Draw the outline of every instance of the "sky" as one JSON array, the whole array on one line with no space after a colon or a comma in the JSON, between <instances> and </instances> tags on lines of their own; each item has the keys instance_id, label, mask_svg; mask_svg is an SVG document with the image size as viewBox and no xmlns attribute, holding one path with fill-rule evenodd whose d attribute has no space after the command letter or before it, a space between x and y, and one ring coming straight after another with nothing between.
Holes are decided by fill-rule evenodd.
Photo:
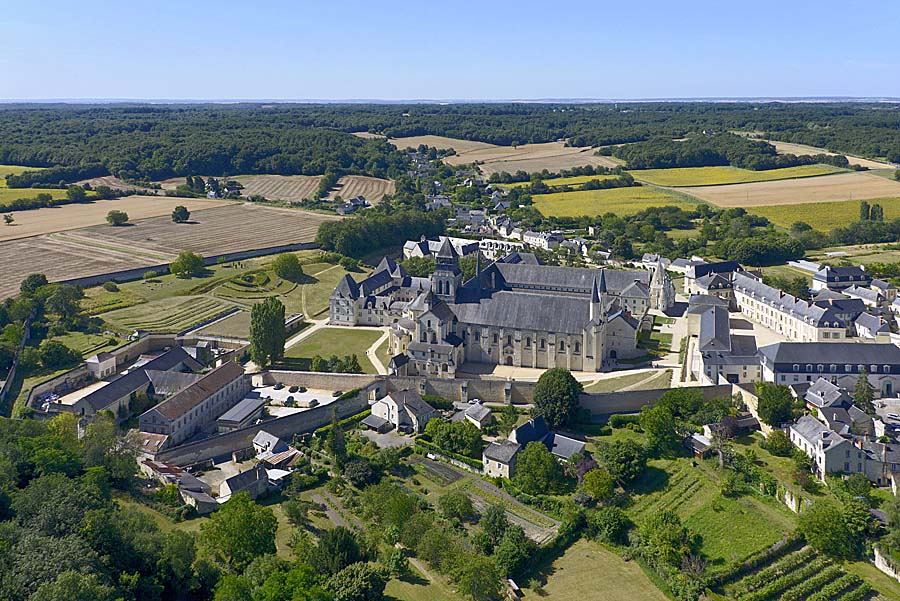
<instances>
[{"instance_id":1,"label":"sky","mask_svg":"<svg viewBox=\"0 0 900 601\"><path fill-rule=\"evenodd\" d=\"M555 98L616 99L734 97L900 97L900 54L896 47L900 23L900 1L870 0L856 8L845 0L668 1L664 0L474 1L392 0L192 1L0 0L0 99L243 99L518 100Z\"/></svg>"}]
</instances>

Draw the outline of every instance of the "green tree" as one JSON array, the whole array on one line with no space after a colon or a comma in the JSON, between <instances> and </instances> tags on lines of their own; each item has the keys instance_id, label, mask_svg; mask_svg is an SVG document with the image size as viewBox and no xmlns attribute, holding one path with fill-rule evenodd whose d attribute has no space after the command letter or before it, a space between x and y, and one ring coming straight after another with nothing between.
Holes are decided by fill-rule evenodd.
<instances>
[{"instance_id":1,"label":"green tree","mask_svg":"<svg viewBox=\"0 0 900 601\"><path fill-rule=\"evenodd\" d=\"M639 443L633 440L623 440L610 443L601 443L598 447L597 455L598 459L609 472L613 479L621 485L625 486L636 480L644 471L647 461L647 454L645 448Z\"/></svg>"},{"instance_id":2,"label":"green tree","mask_svg":"<svg viewBox=\"0 0 900 601\"><path fill-rule=\"evenodd\" d=\"M46 368L52 370L56 370L76 364L80 361L81 355L61 342L50 340L45 340L41 345L39 349L39 353L41 364Z\"/></svg>"},{"instance_id":3,"label":"green tree","mask_svg":"<svg viewBox=\"0 0 900 601\"><path fill-rule=\"evenodd\" d=\"M365 560L365 556L353 532L346 528L341 526L325 531L321 536L318 543L309 558L310 564L318 573L332 575L336 574L348 566L357 562Z\"/></svg>"},{"instance_id":4,"label":"green tree","mask_svg":"<svg viewBox=\"0 0 900 601\"><path fill-rule=\"evenodd\" d=\"M579 408L579 397L582 391L582 386L572 375L568 370L561 368L551 368L542 373L534 389L534 404L533 415L542 416L550 429L556 429L569 423Z\"/></svg>"},{"instance_id":5,"label":"green tree","mask_svg":"<svg viewBox=\"0 0 900 601\"><path fill-rule=\"evenodd\" d=\"M778 427L792 418L792 412L793 400L789 390L786 386L782 386L767 382L756 382L756 390L758 401L757 411L760 419L765 423L773 427Z\"/></svg>"},{"instance_id":6,"label":"green tree","mask_svg":"<svg viewBox=\"0 0 900 601\"><path fill-rule=\"evenodd\" d=\"M270 297L254 305L251 310L250 347L250 357L258 366L265 367L283 358L286 335L285 330L285 307L276 297Z\"/></svg>"},{"instance_id":7,"label":"green tree","mask_svg":"<svg viewBox=\"0 0 900 601\"><path fill-rule=\"evenodd\" d=\"M20 292L24 295L34 295L39 288L48 284L48 280L44 274L37 273L26 276L20 284Z\"/></svg>"},{"instance_id":8,"label":"green tree","mask_svg":"<svg viewBox=\"0 0 900 601\"><path fill-rule=\"evenodd\" d=\"M184 205L176 206L172 213L172 221L176 223L183 223L187 222L190 218L190 212Z\"/></svg>"},{"instance_id":9,"label":"green tree","mask_svg":"<svg viewBox=\"0 0 900 601\"><path fill-rule=\"evenodd\" d=\"M452 519L457 519L461 521L472 521L477 514L470 498L463 490L453 490L445 493L438 498L438 507L445 518Z\"/></svg>"},{"instance_id":10,"label":"green tree","mask_svg":"<svg viewBox=\"0 0 900 601\"><path fill-rule=\"evenodd\" d=\"M329 578L326 584L326 588L333 593L335 601L381 601L388 578L385 568L374 564L359 562L349 565Z\"/></svg>"},{"instance_id":11,"label":"green tree","mask_svg":"<svg viewBox=\"0 0 900 601\"><path fill-rule=\"evenodd\" d=\"M62 572L53 582L47 582L40 586L34 594L29 597L29 601L110 601L115 598L113 589L101 583L100 579L95 574L84 574L73 571Z\"/></svg>"},{"instance_id":12,"label":"green tree","mask_svg":"<svg viewBox=\"0 0 900 601\"><path fill-rule=\"evenodd\" d=\"M411 257L403 261L402 265L409 275L415 277L430 277L434 272L436 268L436 260L430 256L425 257Z\"/></svg>"},{"instance_id":13,"label":"green tree","mask_svg":"<svg viewBox=\"0 0 900 601\"><path fill-rule=\"evenodd\" d=\"M216 584L213 597L214 601L246 601L253 598L253 590L248 580L240 576L233 574L224 574L220 580Z\"/></svg>"},{"instance_id":14,"label":"green tree","mask_svg":"<svg viewBox=\"0 0 900 601\"><path fill-rule=\"evenodd\" d=\"M790 456L793 446L789 438L785 432L781 430L775 430L770 433L763 443L762 446L771 453L777 456L785 457Z\"/></svg>"},{"instance_id":15,"label":"green tree","mask_svg":"<svg viewBox=\"0 0 900 601\"><path fill-rule=\"evenodd\" d=\"M562 468L543 443L539 442L531 442L526 445L525 449L518 454L515 473L513 479L515 484L525 492L532 495L553 493L558 491L563 480L563 473Z\"/></svg>"},{"instance_id":16,"label":"green tree","mask_svg":"<svg viewBox=\"0 0 900 601\"><path fill-rule=\"evenodd\" d=\"M80 186L74 185L69 185L66 191L66 195L67 199L71 202L83 202L87 199L87 195L85 189Z\"/></svg>"},{"instance_id":17,"label":"green tree","mask_svg":"<svg viewBox=\"0 0 900 601\"><path fill-rule=\"evenodd\" d=\"M477 555L471 555L460 559L459 566L454 575L459 592L467 598L473 601L494 601L500 598L501 585L500 576L495 563L491 559Z\"/></svg>"},{"instance_id":18,"label":"green tree","mask_svg":"<svg viewBox=\"0 0 900 601\"><path fill-rule=\"evenodd\" d=\"M200 275L204 271L203 261L203 257L190 251L186 251L179 254L175 261L170 264L170 272L175 276L188 278Z\"/></svg>"},{"instance_id":19,"label":"green tree","mask_svg":"<svg viewBox=\"0 0 900 601\"><path fill-rule=\"evenodd\" d=\"M614 490L614 483L612 477L607 469L599 467L590 470L585 473L581 484L584 492L597 501L605 501L612 497Z\"/></svg>"},{"instance_id":20,"label":"green tree","mask_svg":"<svg viewBox=\"0 0 900 601\"><path fill-rule=\"evenodd\" d=\"M346 441L343 430L340 426L336 411L332 410L331 426L328 432L326 440L326 449L339 468L343 466L347 459Z\"/></svg>"},{"instance_id":21,"label":"green tree","mask_svg":"<svg viewBox=\"0 0 900 601\"><path fill-rule=\"evenodd\" d=\"M498 503L490 504L481 517L479 523L491 541L493 545L498 544L506 530L509 528L510 524L508 520L504 506Z\"/></svg>"},{"instance_id":22,"label":"green tree","mask_svg":"<svg viewBox=\"0 0 900 601\"><path fill-rule=\"evenodd\" d=\"M56 285L52 294L46 299L46 309L52 313L57 314L62 320L72 320L80 311L79 301L84 297L83 291L79 287L68 285Z\"/></svg>"},{"instance_id":23,"label":"green tree","mask_svg":"<svg viewBox=\"0 0 900 601\"><path fill-rule=\"evenodd\" d=\"M519 526L512 526L507 528L500 542L494 550L493 557L501 574L512 577L518 576L524 569L534 552L536 547L532 541L526 537L523 529Z\"/></svg>"},{"instance_id":24,"label":"green tree","mask_svg":"<svg viewBox=\"0 0 900 601\"><path fill-rule=\"evenodd\" d=\"M689 554L698 541L682 524L677 514L670 510L662 510L654 513L645 519L639 530L641 545L645 552L654 559L673 566L679 566L684 558Z\"/></svg>"},{"instance_id":25,"label":"green tree","mask_svg":"<svg viewBox=\"0 0 900 601\"><path fill-rule=\"evenodd\" d=\"M869 374L864 366L859 372L851 395L855 404L866 412L867 414L874 415L875 411L873 402L874 400L874 388L869 381Z\"/></svg>"},{"instance_id":26,"label":"green tree","mask_svg":"<svg viewBox=\"0 0 900 601\"><path fill-rule=\"evenodd\" d=\"M451 422L438 419L432 419L426 424L425 433L430 436L434 444L445 450L475 458L480 458L482 454L483 443L480 430L469 421Z\"/></svg>"},{"instance_id":27,"label":"green tree","mask_svg":"<svg viewBox=\"0 0 900 601\"><path fill-rule=\"evenodd\" d=\"M873 221L884 221L884 212L883 207L877 203L872 205L871 209L870 218Z\"/></svg>"},{"instance_id":28,"label":"green tree","mask_svg":"<svg viewBox=\"0 0 900 601\"><path fill-rule=\"evenodd\" d=\"M588 512L586 517L588 529L592 536L603 542L615 544L626 544L628 531L631 527L631 522L619 507L609 506Z\"/></svg>"},{"instance_id":29,"label":"green tree","mask_svg":"<svg viewBox=\"0 0 900 601\"><path fill-rule=\"evenodd\" d=\"M275 552L275 535L277 528L277 519L270 508L261 506L255 503L246 492L238 492L222 505L201 528L201 541L208 552L234 569L242 569L256 557Z\"/></svg>"},{"instance_id":30,"label":"green tree","mask_svg":"<svg viewBox=\"0 0 900 601\"><path fill-rule=\"evenodd\" d=\"M828 555L839 558L849 558L854 544L852 534L845 521L841 507L836 502L826 499L815 501L801 513L798 522L798 529L810 545L817 550Z\"/></svg>"},{"instance_id":31,"label":"green tree","mask_svg":"<svg viewBox=\"0 0 900 601\"><path fill-rule=\"evenodd\" d=\"M14 218L13 214L9 213L3 215L3 218L5 225L10 226L14 223Z\"/></svg>"},{"instance_id":32,"label":"green tree","mask_svg":"<svg viewBox=\"0 0 900 601\"><path fill-rule=\"evenodd\" d=\"M107 213L106 220L110 225L115 226L121 226L127 223L130 217L125 212L117 210L112 210Z\"/></svg>"},{"instance_id":33,"label":"green tree","mask_svg":"<svg viewBox=\"0 0 900 601\"><path fill-rule=\"evenodd\" d=\"M668 406L661 404L654 406L645 406L641 409L640 418L640 425L646 434L650 448L659 453L665 453L676 449L680 442L680 437L676 428L675 418Z\"/></svg>"},{"instance_id":34,"label":"green tree","mask_svg":"<svg viewBox=\"0 0 900 601\"><path fill-rule=\"evenodd\" d=\"M859 218L860 221L865 221L869 220L871 215L869 202L863 201L860 203Z\"/></svg>"},{"instance_id":35,"label":"green tree","mask_svg":"<svg viewBox=\"0 0 900 601\"><path fill-rule=\"evenodd\" d=\"M284 253L277 256L272 263L272 267L275 274L282 279L292 282L297 283L302 280L304 273L298 258L294 253Z\"/></svg>"}]
</instances>

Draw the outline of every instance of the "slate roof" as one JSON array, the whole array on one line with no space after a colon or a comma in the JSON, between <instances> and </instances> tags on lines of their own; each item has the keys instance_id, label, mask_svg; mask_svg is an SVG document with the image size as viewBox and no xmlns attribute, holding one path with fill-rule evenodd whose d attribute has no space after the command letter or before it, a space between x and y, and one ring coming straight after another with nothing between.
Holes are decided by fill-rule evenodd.
<instances>
[{"instance_id":1,"label":"slate roof","mask_svg":"<svg viewBox=\"0 0 900 601\"><path fill-rule=\"evenodd\" d=\"M715 351L726 352L731 351L731 344L729 314L727 309L718 306L714 306L709 308L700 315L699 346L701 352Z\"/></svg>"},{"instance_id":2,"label":"slate roof","mask_svg":"<svg viewBox=\"0 0 900 601\"><path fill-rule=\"evenodd\" d=\"M846 296L839 292L827 288L823 288L815 293L814 298L815 301L826 301L846 299Z\"/></svg>"},{"instance_id":3,"label":"slate roof","mask_svg":"<svg viewBox=\"0 0 900 601\"><path fill-rule=\"evenodd\" d=\"M144 364L139 368L135 368L83 398L96 411L101 411L114 402L138 390L150 382L146 370L159 371L170 371L180 363L184 363L190 370L198 370L203 368L202 364L192 357L181 346L176 346Z\"/></svg>"},{"instance_id":4,"label":"slate roof","mask_svg":"<svg viewBox=\"0 0 900 601\"><path fill-rule=\"evenodd\" d=\"M742 365L750 363L758 364L757 350L755 337L751 335L733 335L730 336L730 352L710 352L704 355L704 363L711 365Z\"/></svg>"},{"instance_id":5,"label":"slate roof","mask_svg":"<svg viewBox=\"0 0 900 601\"><path fill-rule=\"evenodd\" d=\"M408 412L418 418L426 415L435 411L433 407L421 398L419 394L412 390L402 390L402 391L391 393L389 396L401 407L405 407Z\"/></svg>"},{"instance_id":6,"label":"slate roof","mask_svg":"<svg viewBox=\"0 0 900 601\"><path fill-rule=\"evenodd\" d=\"M236 379L242 377L244 373L243 366L233 361L227 361L223 365L204 375L201 379L185 388L174 395L158 404L150 411L155 410L161 415L170 420L176 420Z\"/></svg>"},{"instance_id":7,"label":"slate roof","mask_svg":"<svg viewBox=\"0 0 900 601\"><path fill-rule=\"evenodd\" d=\"M245 398L238 403L219 417L217 421L224 421L228 422L241 423L254 413L261 407L265 405L265 399L261 398Z\"/></svg>"},{"instance_id":8,"label":"slate roof","mask_svg":"<svg viewBox=\"0 0 900 601\"><path fill-rule=\"evenodd\" d=\"M583 452L585 446L584 442L560 434L550 433L548 437L543 441L553 455L561 458L567 460L574 454Z\"/></svg>"},{"instance_id":9,"label":"slate roof","mask_svg":"<svg viewBox=\"0 0 900 601\"><path fill-rule=\"evenodd\" d=\"M853 285L843 290L843 293L849 296L858 298L876 304L880 303L884 301L884 297L878 292L869 288L859 287L861 286Z\"/></svg>"},{"instance_id":10,"label":"slate roof","mask_svg":"<svg viewBox=\"0 0 900 601\"><path fill-rule=\"evenodd\" d=\"M521 449L520 445L508 440L504 440L501 442L492 442L484 449L483 454L485 459L502 463L508 465L519 451Z\"/></svg>"},{"instance_id":11,"label":"slate roof","mask_svg":"<svg viewBox=\"0 0 900 601\"><path fill-rule=\"evenodd\" d=\"M795 431L804 439L812 445L817 446L819 441L823 441L823 446L825 450L846 441L818 420L810 415L804 415L790 428Z\"/></svg>"},{"instance_id":12,"label":"slate roof","mask_svg":"<svg viewBox=\"0 0 900 601\"><path fill-rule=\"evenodd\" d=\"M871 277L860 266L840 266L836 267L826 266L814 273L813 278L820 281L826 281L831 282L836 281L840 282L853 281L861 281L866 282L871 281Z\"/></svg>"},{"instance_id":13,"label":"slate roof","mask_svg":"<svg viewBox=\"0 0 900 601\"><path fill-rule=\"evenodd\" d=\"M252 443L254 446L258 446L271 453L276 453L288 450L288 445L282 440L279 437L264 430L260 430L254 437Z\"/></svg>"},{"instance_id":14,"label":"slate roof","mask_svg":"<svg viewBox=\"0 0 900 601\"><path fill-rule=\"evenodd\" d=\"M877 288L881 290L896 290L897 288L892 284L883 280L875 278L871 281L870 285Z\"/></svg>"},{"instance_id":15,"label":"slate roof","mask_svg":"<svg viewBox=\"0 0 900 601\"><path fill-rule=\"evenodd\" d=\"M771 286L766 285L760 280L751 276L740 273L734 275L733 285L735 289L743 292L781 312L793 315L813 325L828 327L844 327L845 325L838 315L836 308L827 303L811 303L793 296ZM827 322L828 326L824 326Z\"/></svg>"},{"instance_id":16,"label":"slate roof","mask_svg":"<svg viewBox=\"0 0 900 601\"><path fill-rule=\"evenodd\" d=\"M695 279L697 285L708 290L711 289L730 289L732 286L730 279L723 276L717 273L711 273Z\"/></svg>"},{"instance_id":17,"label":"slate roof","mask_svg":"<svg viewBox=\"0 0 900 601\"><path fill-rule=\"evenodd\" d=\"M618 294L636 280L649 285L651 275L647 270L622 270L581 268L526 264L494 263L488 269L497 269L508 287L515 288L527 287L534 290L559 291L589 295L591 291L593 280L601 275L598 271L604 274L608 290L614 294Z\"/></svg>"},{"instance_id":18,"label":"slate roof","mask_svg":"<svg viewBox=\"0 0 900 601\"><path fill-rule=\"evenodd\" d=\"M887 322L881 317L864 312L857 317L854 323L867 329L873 333L885 333L890 332L890 328Z\"/></svg>"},{"instance_id":19,"label":"slate roof","mask_svg":"<svg viewBox=\"0 0 900 601\"><path fill-rule=\"evenodd\" d=\"M461 323L477 325L552 332L567 334L581 334L590 320L590 304L583 299L571 296L538 294L520 292L500 291L480 300L480 302L452 304L452 309Z\"/></svg>"},{"instance_id":20,"label":"slate roof","mask_svg":"<svg viewBox=\"0 0 900 601\"><path fill-rule=\"evenodd\" d=\"M171 371L165 371L144 369L152 385L154 393L159 396L168 396L173 394L195 382L203 376L199 374Z\"/></svg>"},{"instance_id":21,"label":"slate roof","mask_svg":"<svg viewBox=\"0 0 900 601\"><path fill-rule=\"evenodd\" d=\"M482 404L477 403L470 406L465 412L466 416L480 423L483 423L491 417L491 410Z\"/></svg>"},{"instance_id":22,"label":"slate roof","mask_svg":"<svg viewBox=\"0 0 900 601\"><path fill-rule=\"evenodd\" d=\"M688 268L687 273L687 277L697 279L711 273L729 273L743 270L737 261L725 261L723 262L696 264L691 264Z\"/></svg>"},{"instance_id":23,"label":"slate roof","mask_svg":"<svg viewBox=\"0 0 900 601\"><path fill-rule=\"evenodd\" d=\"M266 471L261 464L256 466L229 478L225 481L232 494L239 492L248 488L260 480L267 478Z\"/></svg>"},{"instance_id":24,"label":"slate roof","mask_svg":"<svg viewBox=\"0 0 900 601\"><path fill-rule=\"evenodd\" d=\"M520 251L513 251L496 261L499 263L518 264L540 265L540 262L534 254Z\"/></svg>"},{"instance_id":25,"label":"slate roof","mask_svg":"<svg viewBox=\"0 0 900 601\"><path fill-rule=\"evenodd\" d=\"M339 282L334 291L333 295L337 295L343 297L355 299L359 297L360 292L359 287L353 278L349 274L345 274L343 278Z\"/></svg>"},{"instance_id":26,"label":"slate roof","mask_svg":"<svg viewBox=\"0 0 900 601\"><path fill-rule=\"evenodd\" d=\"M387 424L389 423L387 420L378 416L373 414L368 414L360 423L364 426L379 430Z\"/></svg>"},{"instance_id":27,"label":"slate roof","mask_svg":"<svg viewBox=\"0 0 900 601\"><path fill-rule=\"evenodd\" d=\"M837 407L848 408L852 403L851 397L847 391L824 378L820 377L807 388L804 398L810 404L818 408Z\"/></svg>"},{"instance_id":28,"label":"slate roof","mask_svg":"<svg viewBox=\"0 0 900 601\"><path fill-rule=\"evenodd\" d=\"M780 364L806 364L828 363L858 365L883 365L900 366L900 347L887 343L829 342L781 342L759 348L759 353L769 361Z\"/></svg>"},{"instance_id":29,"label":"slate roof","mask_svg":"<svg viewBox=\"0 0 900 601\"><path fill-rule=\"evenodd\" d=\"M530 442L542 441L550 432L545 420L542 416L537 416L517 428L510 434L509 439L523 446L527 445Z\"/></svg>"}]
</instances>

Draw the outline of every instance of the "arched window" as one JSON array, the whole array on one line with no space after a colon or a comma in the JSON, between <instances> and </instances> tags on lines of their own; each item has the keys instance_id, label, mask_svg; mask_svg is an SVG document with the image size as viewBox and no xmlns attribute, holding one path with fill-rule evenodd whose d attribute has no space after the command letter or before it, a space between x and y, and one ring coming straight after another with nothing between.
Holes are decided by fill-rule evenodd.
<instances>
[{"instance_id":1,"label":"arched window","mask_svg":"<svg viewBox=\"0 0 900 601\"><path fill-rule=\"evenodd\" d=\"M576 341L574 344L574 350L575 354L579 354L581 350L581 343Z\"/></svg>"},{"instance_id":2,"label":"arched window","mask_svg":"<svg viewBox=\"0 0 900 601\"><path fill-rule=\"evenodd\" d=\"M811 372L813 371L813 367L812 364L807 364L806 366L806 370L807 372Z\"/></svg>"},{"instance_id":3,"label":"arched window","mask_svg":"<svg viewBox=\"0 0 900 601\"><path fill-rule=\"evenodd\" d=\"M559 344L559 352L564 352L565 350L565 343L564 341L560 341Z\"/></svg>"},{"instance_id":4,"label":"arched window","mask_svg":"<svg viewBox=\"0 0 900 601\"><path fill-rule=\"evenodd\" d=\"M543 350L545 349L545 339L542 338L540 341L540 349Z\"/></svg>"}]
</instances>

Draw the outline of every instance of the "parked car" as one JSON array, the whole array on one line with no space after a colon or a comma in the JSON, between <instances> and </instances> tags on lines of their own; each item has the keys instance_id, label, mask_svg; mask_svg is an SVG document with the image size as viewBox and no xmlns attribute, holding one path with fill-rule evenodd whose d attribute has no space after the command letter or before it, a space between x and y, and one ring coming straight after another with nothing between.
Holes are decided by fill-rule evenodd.
<instances>
[{"instance_id":1,"label":"parked car","mask_svg":"<svg viewBox=\"0 0 900 601\"><path fill-rule=\"evenodd\" d=\"M298 390L298 392L303 393L307 392L307 388L302 386L300 386Z\"/></svg>"},{"instance_id":2,"label":"parked car","mask_svg":"<svg viewBox=\"0 0 900 601\"><path fill-rule=\"evenodd\" d=\"M333 391L332 395L335 397L338 397L342 395L343 393L342 391L338 390L334 391Z\"/></svg>"},{"instance_id":3,"label":"parked car","mask_svg":"<svg viewBox=\"0 0 900 601\"><path fill-rule=\"evenodd\" d=\"M289 392L291 393L295 393L298 392L299 388L298 386L294 385L289 388Z\"/></svg>"},{"instance_id":4,"label":"parked car","mask_svg":"<svg viewBox=\"0 0 900 601\"><path fill-rule=\"evenodd\" d=\"M275 384L273 388L275 390L280 390L284 388L284 384L280 382L279 382Z\"/></svg>"}]
</instances>

